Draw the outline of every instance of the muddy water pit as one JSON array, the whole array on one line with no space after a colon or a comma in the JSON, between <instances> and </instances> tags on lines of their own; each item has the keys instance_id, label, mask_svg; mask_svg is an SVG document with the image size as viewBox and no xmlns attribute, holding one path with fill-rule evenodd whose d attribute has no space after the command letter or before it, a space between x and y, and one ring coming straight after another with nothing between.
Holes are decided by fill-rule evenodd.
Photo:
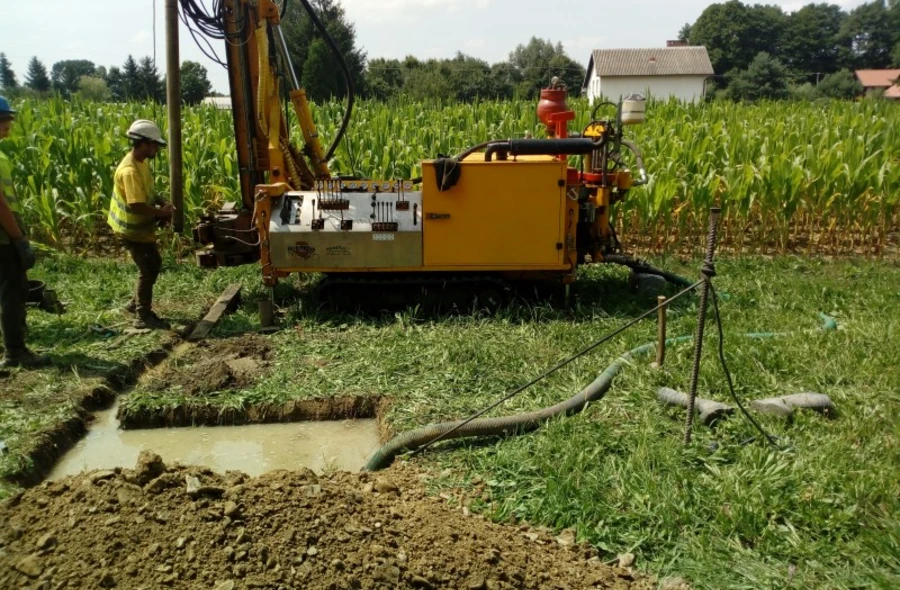
<instances>
[{"instance_id":1,"label":"muddy water pit","mask_svg":"<svg viewBox=\"0 0 900 590\"><path fill-rule=\"evenodd\" d=\"M57 463L48 478L56 480L90 470L133 466L141 450L152 450L168 462L207 467L219 472L234 470L255 476L277 469L293 470L307 468L319 473L335 470L358 471L380 446L377 420L339 420L234 426L188 427L119 430L118 404L114 408L97 413L87 435ZM250 337L233 340L215 340L179 345L168 359L142 377L136 388L147 391L180 390L186 397L249 386L267 370L270 346L264 339Z\"/></svg>"}]
</instances>

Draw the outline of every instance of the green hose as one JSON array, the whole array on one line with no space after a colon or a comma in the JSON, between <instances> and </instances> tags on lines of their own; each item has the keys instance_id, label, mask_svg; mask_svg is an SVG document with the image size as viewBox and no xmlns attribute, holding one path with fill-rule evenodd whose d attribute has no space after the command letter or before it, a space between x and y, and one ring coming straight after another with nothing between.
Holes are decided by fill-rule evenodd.
<instances>
[{"instance_id":1,"label":"green hose","mask_svg":"<svg viewBox=\"0 0 900 590\"><path fill-rule=\"evenodd\" d=\"M632 349L618 357L590 384L574 396L553 406L531 412L503 417L475 419L460 427L463 420L433 424L399 434L380 448L364 467L362 471L376 471L388 467L399 454L405 451L412 451L442 435L444 440L482 436L504 436L524 433L537 429L545 422L558 415L571 415L581 412L591 402L601 400L611 387L614 379L624 365L634 357L656 351L656 342L650 342ZM823 323L822 330L833 330L837 328L837 320L823 313L819 313ZM665 346L693 341L692 334L665 339ZM765 338L781 336L789 333L763 332L744 334L750 338Z\"/></svg>"}]
</instances>

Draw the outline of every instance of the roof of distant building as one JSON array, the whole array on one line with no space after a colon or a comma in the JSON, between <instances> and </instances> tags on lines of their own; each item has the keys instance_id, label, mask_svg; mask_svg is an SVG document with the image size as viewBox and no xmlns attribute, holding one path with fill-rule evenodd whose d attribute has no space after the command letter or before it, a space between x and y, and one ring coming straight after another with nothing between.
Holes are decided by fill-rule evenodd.
<instances>
[{"instance_id":1,"label":"roof of distant building","mask_svg":"<svg viewBox=\"0 0 900 590\"><path fill-rule=\"evenodd\" d=\"M900 69L862 69L854 71L856 76L864 88L887 88L892 86L900 77Z\"/></svg>"},{"instance_id":2,"label":"roof of distant building","mask_svg":"<svg viewBox=\"0 0 900 590\"><path fill-rule=\"evenodd\" d=\"M202 103L212 105L218 108L223 109L231 109L232 107L231 98L227 96L208 96L203 99Z\"/></svg>"},{"instance_id":3,"label":"roof of distant building","mask_svg":"<svg viewBox=\"0 0 900 590\"><path fill-rule=\"evenodd\" d=\"M586 82L593 70L599 76L642 76L713 75L714 71L705 46L679 46L677 47L625 49L598 49L593 51L588 65Z\"/></svg>"}]
</instances>

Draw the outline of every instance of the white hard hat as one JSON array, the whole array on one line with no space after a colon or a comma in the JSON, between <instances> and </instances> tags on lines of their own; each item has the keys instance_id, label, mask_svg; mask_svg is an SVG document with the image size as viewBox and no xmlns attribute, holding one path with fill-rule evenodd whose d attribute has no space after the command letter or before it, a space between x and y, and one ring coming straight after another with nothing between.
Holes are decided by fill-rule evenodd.
<instances>
[{"instance_id":1,"label":"white hard hat","mask_svg":"<svg viewBox=\"0 0 900 590\"><path fill-rule=\"evenodd\" d=\"M126 134L129 138L136 140L143 139L153 141L162 146L167 146L166 142L162 137L162 135L157 125L151 121L147 120L135 120L129 128Z\"/></svg>"}]
</instances>

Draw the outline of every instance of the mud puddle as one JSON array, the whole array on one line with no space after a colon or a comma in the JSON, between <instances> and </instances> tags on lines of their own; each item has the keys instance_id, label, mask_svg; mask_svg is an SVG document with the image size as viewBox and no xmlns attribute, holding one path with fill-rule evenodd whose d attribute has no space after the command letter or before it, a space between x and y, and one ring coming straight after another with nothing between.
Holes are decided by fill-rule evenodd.
<instances>
[{"instance_id":1,"label":"mud puddle","mask_svg":"<svg viewBox=\"0 0 900 590\"><path fill-rule=\"evenodd\" d=\"M88 470L133 466L141 450L152 450L168 462L207 467L218 472L236 470L255 476L277 469L295 470L307 468L319 473L336 470L358 471L380 445L377 422L373 420L314 421L308 422L235 426L162 428L140 430L119 430L115 407L97 413L88 433L55 466L47 479L56 480Z\"/></svg>"}]
</instances>

